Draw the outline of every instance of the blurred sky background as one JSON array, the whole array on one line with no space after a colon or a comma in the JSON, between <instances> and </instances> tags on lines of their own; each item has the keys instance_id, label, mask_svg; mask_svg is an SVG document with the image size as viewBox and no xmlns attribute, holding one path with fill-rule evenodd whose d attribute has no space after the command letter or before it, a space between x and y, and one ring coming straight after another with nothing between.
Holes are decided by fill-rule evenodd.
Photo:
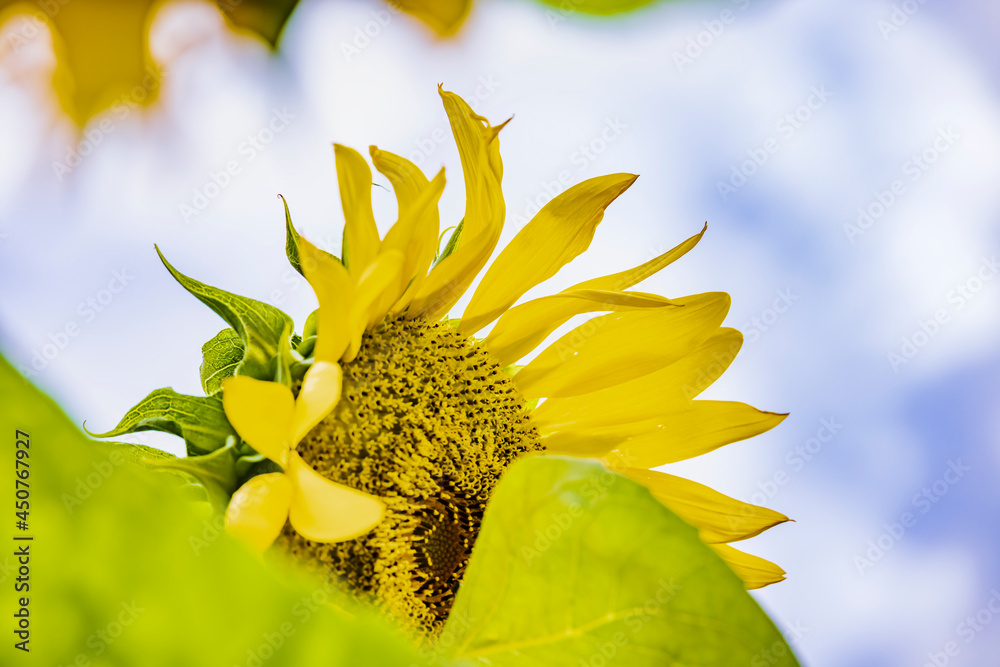
<instances>
[{"instance_id":1,"label":"blurred sky background","mask_svg":"<svg viewBox=\"0 0 1000 667\"><path fill-rule=\"evenodd\" d=\"M537 293L641 263L709 225L705 239L692 253L640 287L671 296L721 289L734 296L729 323L748 338L732 369L706 394L792 414L780 428L673 468L734 496L773 507L796 519L744 545L786 568L789 580L754 594L792 641L804 664L835 667L996 664L1000 639L1000 586L1000 390L1000 265L1000 6L985 2L845 0L669 2L614 20L597 21L525 1L479 0L458 39L440 42L418 23L374 0L305 0L290 20L279 54L225 29L218 10L200 2L167 2L152 26L152 52L166 72L160 102L150 109L111 116L110 132L90 130L91 150L67 172L52 165L85 148L51 99L52 46L45 33L18 49L8 47L9 21L0 35L0 350L62 404L74 421L109 430L129 407L157 386L199 394L200 346L225 324L172 280L153 252L154 241L178 269L205 282L281 306L300 324L316 302L284 258L282 193L301 232L336 251L342 223L330 142L381 147L408 156L430 173L445 165L450 183L442 201L442 224L458 222L464 205L460 166L436 89L441 81L495 122L515 116L501 135L508 217L503 244L551 194L585 178L621 170L642 176L609 210L591 249ZM374 188L380 223L394 220L394 199L388 189ZM180 452L179 439L148 437L144 440ZM233 162L239 173L219 176Z\"/></svg>"}]
</instances>

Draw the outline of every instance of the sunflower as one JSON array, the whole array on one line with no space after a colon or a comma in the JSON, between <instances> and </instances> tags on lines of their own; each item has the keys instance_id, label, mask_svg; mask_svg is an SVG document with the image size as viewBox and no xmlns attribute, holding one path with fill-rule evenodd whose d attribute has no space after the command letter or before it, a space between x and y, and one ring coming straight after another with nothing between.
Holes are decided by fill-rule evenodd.
<instances>
[{"instance_id":1,"label":"sunflower","mask_svg":"<svg viewBox=\"0 0 1000 667\"><path fill-rule=\"evenodd\" d=\"M523 301L522 297L588 248L607 207L637 180L631 173L590 178L551 199L486 268L497 246L505 216L498 136L506 123L492 125L458 96L438 87L461 157L466 193L465 216L444 243L437 206L445 185L444 169L429 179L409 160L372 146L371 161L396 192L399 219L381 238L371 203L373 176L367 161L354 149L335 145L337 176L345 223L340 258L319 248L296 232L285 204L288 258L314 289L320 307L308 317L301 335L289 336L291 319L273 307L209 287L185 276L162 260L178 281L231 324L205 346L202 375L207 397L185 397L160 389L135 408L109 436L151 427L184 435L195 461L239 436L239 447L227 446L236 473L223 492L232 495L226 514L229 528L259 551L271 544L377 605L416 635L435 637L443 627L468 563L491 493L506 469L521 456L545 454L599 459L606 467L641 484L673 512L697 528L701 537L753 589L784 579L778 566L729 546L789 519L780 513L736 500L702 485L655 469L770 430L786 417L734 402L694 400L729 367L741 346L742 334L722 325L731 304L728 294L715 292L671 298L629 290L689 252L706 230L637 267L585 281L549 296ZM596 313L523 362L574 316ZM486 269L460 319L447 318L482 270Z\"/></svg>"}]
</instances>

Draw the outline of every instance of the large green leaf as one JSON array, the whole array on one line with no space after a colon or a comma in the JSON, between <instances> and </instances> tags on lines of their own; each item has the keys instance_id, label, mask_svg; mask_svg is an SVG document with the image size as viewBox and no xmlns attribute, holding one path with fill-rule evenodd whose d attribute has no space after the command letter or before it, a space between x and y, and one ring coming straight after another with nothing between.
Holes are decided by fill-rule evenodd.
<instances>
[{"instance_id":1,"label":"large green leaf","mask_svg":"<svg viewBox=\"0 0 1000 667\"><path fill-rule=\"evenodd\" d=\"M165 258L157 246L156 250L164 265L181 285L224 319L239 335L245 347L245 356L235 373L265 380L273 379L274 369L272 363L278 353L280 338L286 330L291 331L293 327L291 319L282 311L270 305L215 288L193 279L177 271Z\"/></svg>"},{"instance_id":2,"label":"large green leaf","mask_svg":"<svg viewBox=\"0 0 1000 667\"><path fill-rule=\"evenodd\" d=\"M703 667L763 664L773 667L798 664L784 640L732 571L698 538L696 530L667 510L643 487L592 462L554 457L530 457L515 464L503 477L490 501L468 570L443 635L463 665L528 666L615 664L633 666L697 665Z\"/></svg>"},{"instance_id":3,"label":"large green leaf","mask_svg":"<svg viewBox=\"0 0 1000 667\"><path fill-rule=\"evenodd\" d=\"M133 465L108 445L87 441L52 402L19 377L5 360L0 359L0 431L5 439L0 473L3 496L14 500L16 437L29 444L18 470L29 470L30 505L27 531L18 531L16 537L32 539L12 541L13 509L3 524L4 556L0 556L5 590L0 611L7 620L0 664L46 667L77 665L137 667L221 667L259 665L270 667L335 667L428 665L396 634L367 611L344 602L337 591L265 565L224 533L217 522L197 516L169 490L163 475ZM19 596L27 599L28 653L14 648ZM22 576L30 588L12 595L17 576ZM15 548L27 547L26 562L18 563ZM22 563L30 571L18 572Z\"/></svg>"},{"instance_id":4,"label":"large green leaf","mask_svg":"<svg viewBox=\"0 0 1000 667\"><path fill-rule=\"evenodd\" d=\"M184 438L189 455L201 454L213 451L225 445L228 438L237 435L225 415L222 402L220 398L182 395L169 388L162 388L153 391L128 412L114 429L104 433L92 433L93 437L108 438L143 431L159 431L173 434Z\"/></svg>"},{"instance_id":5,"label":"large green leaf","mask_svg":"<svg viewBox=\"0 0 1000 667\"><path fill-rule=\"evenodd\" d=\"M203 345L202 350L203 359L200 369L202 387L206 394L211 395L221 390L222 380L235 374L246 353L246 349L239 334L233 328L225 328L214 337Z\"/></svg>"}]
</instances>

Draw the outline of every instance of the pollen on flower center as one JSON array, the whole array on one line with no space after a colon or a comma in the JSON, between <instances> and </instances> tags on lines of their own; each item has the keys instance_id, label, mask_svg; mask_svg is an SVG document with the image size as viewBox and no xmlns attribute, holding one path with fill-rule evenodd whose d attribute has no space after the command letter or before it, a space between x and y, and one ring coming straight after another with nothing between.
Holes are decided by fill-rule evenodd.
<instances>
[{"instance_id":1,"label":"pollen on flower center","mask_svg":"<svg viewBox=\"0 0 1000 667\"><path fill-rule=\"evenodd\" d=\"M291 551L346 583L359 596L371 599L411 630L435 636L443 626L465 569L489 496L504 470L523 453L541 449L537 433L529 420L525 402L507 373L485 350L444 323L419 319L386 321L365 334L357 358L343 365L343 389L340 404L298 446L303 459L326 477L380 497L387 503L386 517L373 532L352 541L330 544L310 542L287 527L282 539Z\"/></svg>"}]
</instances>

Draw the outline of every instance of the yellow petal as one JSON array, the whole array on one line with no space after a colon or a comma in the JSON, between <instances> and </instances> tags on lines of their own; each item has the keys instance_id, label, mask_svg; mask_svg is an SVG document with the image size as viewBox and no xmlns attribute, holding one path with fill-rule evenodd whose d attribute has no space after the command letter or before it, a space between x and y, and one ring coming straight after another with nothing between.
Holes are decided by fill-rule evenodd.
<instances>
[{"instance_id":1,"label":"yellow petal","mask_svg":"<svg viewBox=\"0 0 1000 667\"><path fill-rule=\"evenodd\" d=\"M606 427L599 431L607 435L619 428L627 437L615 450L613 458L625 467L652 468L702 455L725 445L753 437L772 429L785 419L788 415L762 411L744 403L724 401L692 401L686 407L665 413L656 419L626 425ZM577 430L566 429L553 436L566 443L570 433L575 433L579 439L585 440L590 432L584 425Z\"/></svg>"},{"instance_id":2,"label":"yellow petal","mask_svg":"<svg viewBox=\"0 0 1000 667\"><path fill-rule=\"evenodd\" d=\"M775 564L762 558L743 552L724 544L711 544L710 546L730 567L744 582L747 589L758 589L785 580L785 571Z\"/></svg>"},{"instance_id":3,"label":"yellow petal","mask_svg":"<svg viewBox=\"0 0 1000 667\"><path fill-rule=\"evenodd\" d=\"M549 201L503 250L483 277L462 317L459 331L470 336L497 318L528 290L551 277L561 268L588 248L607 207L637 179L636 175L619 173L589 179L568 189Z\"/></svg>"},{"instance_id":4,"label":"yellow petal","mask_svg":"<svg viewBox=\"0 0 1000 667\"><path fill-rule=\"evenodd\" d=\"M240 437L260 453L284 467L291 445L290 438L295 408L294 398L290 389L281 383L263 381L243 376L235 376L222 380L223 405L227 418Z\"/></svg>"},{"instance_id":5,"label":"yellow petal","mask_svg":"<svg viewBox=\"0 0 1000 667\"><path fill-rule=\"evenodd\" d=\"M602 426L646 420L685 404L703 391L727 369L741 348L743 335L735 329L721 328L702 342L698 347L675 362L655 372L601 391L567 398L551 398L540 405L532 414L532 421L542 434L575 424L578 428Z\"/></svg>"},{"instance_id":6,"label":"yellow petal","mask_svg":"<svg viewBox=\"0 0 1000 667\"><path fill-rule=\"evenodd\" d=\"M676 305L673 301L661 296L645 293L587 289L566 291L532 300L512 308L505 312L485 340L483 344L502 366L512 365L531 351L560 326L575 315L591 312L632 310Z\"/></svg>"},{"instance_id":7,"label":"yellow petal","mask_svg":"<svg viewBox=\"0 0 1000 667\"><path fill-rule=\"evenodd\" d=\"M352 539L368 532L380 522L384 513L384 505L378 498L327 479L315 471L296 453L292 453L287 471L295 487L289 517L292 525L299 534L310 540L321 542L336 542Z\"/></svg>"},{"instance_id":8,"label":"yellow petal","mask_svg":"<svg viewBox=\"0 0 1000 667\"><path fill-rule=\"evenodd\" d=\"M280 533L288 517L293 494L293 485L285 473L269 473L253 477L234 493L227 508L225 516L225 524L227 532L244 542L257 553L263 553L274 541Z\"/></svg>"},{"instance_id":9,"label":"yellow petal","mask_svg":"<svg viewBox=\"0 0 1000 667\"><path fill-rule=\"evenodd\" d=\"M573 286L568 289L585 289L618 290L626 289L645 280L681 257L698 244L707 229L706 223L701 232L689 238L674 248L639 266L622 272L588 280Z\"/></svg>"},{"instance_id":10,"label":"yellow petal","mask_svg":"<svg viewBox=\"0 0 1000 667\"><path fill-rule=\"evenodd\" d=\"M396 287L387 291L386 297L390 305L397 302L413 281L422 282L433 260L437 248L439 226L438 203L445 186L444 170L442 168L432 182L428 183L411 202L400 201L400 213L398 222L389 230L382 245L382 252L398 251L403 259Z\"/></svg>"},{"instance_id":11,"label":"yellow petal","mask_svg":"<svg viewBox=\"0 0 1000 667\"><path fill-rule=\"evenodd\" d=\"M647 487L655 497L676 514L697 528L702 539L707 543L728 543L753 537L774 526L790 520L784 515L769 509L737 500L708 487L686 479L660 472L633 468L621 468L616 471Z\"/></svg>"},{"instance_id":12,"label":"yellow petal","mask_svg":"<svg viewBox=\"0 0 1000 667\"><path fill-rule=\"evenodd\" d=\"M339 364L323 361L316 361L305 374L295 403L295 407L291 442L295 445L332 411L340 398L342 383L342 372Z\"/></svg>"},{"instance_id":13,"label":"yellow petal","mask_svg":"<svg viewBox=\"0 0 1000 667\"><path fill-rule=\"evenodd\" d=\"M599 291L606 293L618 293L644 280L681 257L696 245L705 233L706 225L701 232L652 260L632 269L582 282L558 294L527 302L504 313L486 340L486 344L492 353L499 358L504 365L511 365L529 353L552 332L575 315L598 310L619 310L624 308L583 308L584 304L576 300L561 298L565 295Z\"/></svg>"},{"instance_id":14,"label":"yellow petal","mask_svg":"<svg viewBox=\"0 0 1000 667\"><path fill-rule=\"evenodd\" d=\"M404 255L400 251L391 250L380 253L359 281L351 316L351 337L348 349L344 356L345 361L351 361L359 349L361 338L365 330L386 316L388 308L398 295L397 287L404 260Z\"/></svg>"},{"instance_id":15,"label":"yellow petal","mask_svg":"<svg viewBox=\"0 0 1000 667\"><path fill-rule=\"evenodd\" d=\"M423 315L429 319L436 319L444 316L465 292L485 262L484 256L488 258L488 250L495 246L496 240L489 233L485 232L475 239L467 239L463 231L464 242L454 252L436 265L416 292L408 310L408 318Z\"/></svg>"},{"instance_id":16,"label":"yellow petal","mask_svg":"<svg viewBox=\"0 0 1000 667\"><path fill-rule=\"evenodd\" d=\"M448 115L461 159L466 189L466 207L463 225L463 235L458 247L453 253L434 268L415 295L409 311L410 318L422 314L430 318L441 317L458 301L492 254L502 230L505 213L505 205L501 189L502 167L497 136L503 125L491 126L485 118L474 113L467 103L458 96L438 88Z\"/></svg>"},{"instance_id":17,"label":"yellow petal","mask_svg":"<svg viewBox=\"0 0 1000 667\"><path fill-rule=\"evenodd\" d=\"M388 151L380 150L374 145L369 147L370 154L375 168L389 180L393 188L397 200L399 212L398 217L402 218L404 212L411 208L424 190L428 187L430 183L420 168L407 159Z\"/></svg>"},{"instance_id":18,"label":"yellow petal","mask_svg":"<svg viewBox=\"0 0 1000 667\"><path fill-rule=\"evenodd\" d=\"M448 37L455 33L463 23L472 4L472 0L393 0L394 4L404 11L418 18L430 27L441 37Z\"/></svg>"},{"instance_id":19,"label":"yellow petal","mask_svg":"<svg viewBox=\"0 0 1000 667\"><path fill-rule=\"evenodd\" d=\"M317 319L317 340L314 355L317 361L337 362L341 358L351 339L352 331L351 313L354 301L355 282L341 263L334 257L321 251L304 238L300 236L299 243L300 262L305 276L316 294L319 304L319 313Z\"/></svg>"},{"instance_id":20,"label":"yellow petal","mask_svg":"<svg viewBox=\"0 0 1000 667\"><path fill-rule=\"evenodd\" d=\"M367 163L360 153L346 146L334 144L338 184L345 221L343 249L341 253L352 276L361 276L377 255L380 245L379 236L373 213L371 199L372 177L371 171Z\"/></svg>"},{"instance_id":21,"label":"yellow petal","mask_svg":"<svg viewBox=\"0 0 1000 667\"><path fill-rule=\"evenodd\" d=\"M661 308L619 312L594 318L568 333L547 348L513 377L525 398L573 396L603 389L655 371L677 360L695 348L721 324L730 306L730 296L724 293L708 293L676 299L679 308Z\"/></svg>"}]
</instances>

